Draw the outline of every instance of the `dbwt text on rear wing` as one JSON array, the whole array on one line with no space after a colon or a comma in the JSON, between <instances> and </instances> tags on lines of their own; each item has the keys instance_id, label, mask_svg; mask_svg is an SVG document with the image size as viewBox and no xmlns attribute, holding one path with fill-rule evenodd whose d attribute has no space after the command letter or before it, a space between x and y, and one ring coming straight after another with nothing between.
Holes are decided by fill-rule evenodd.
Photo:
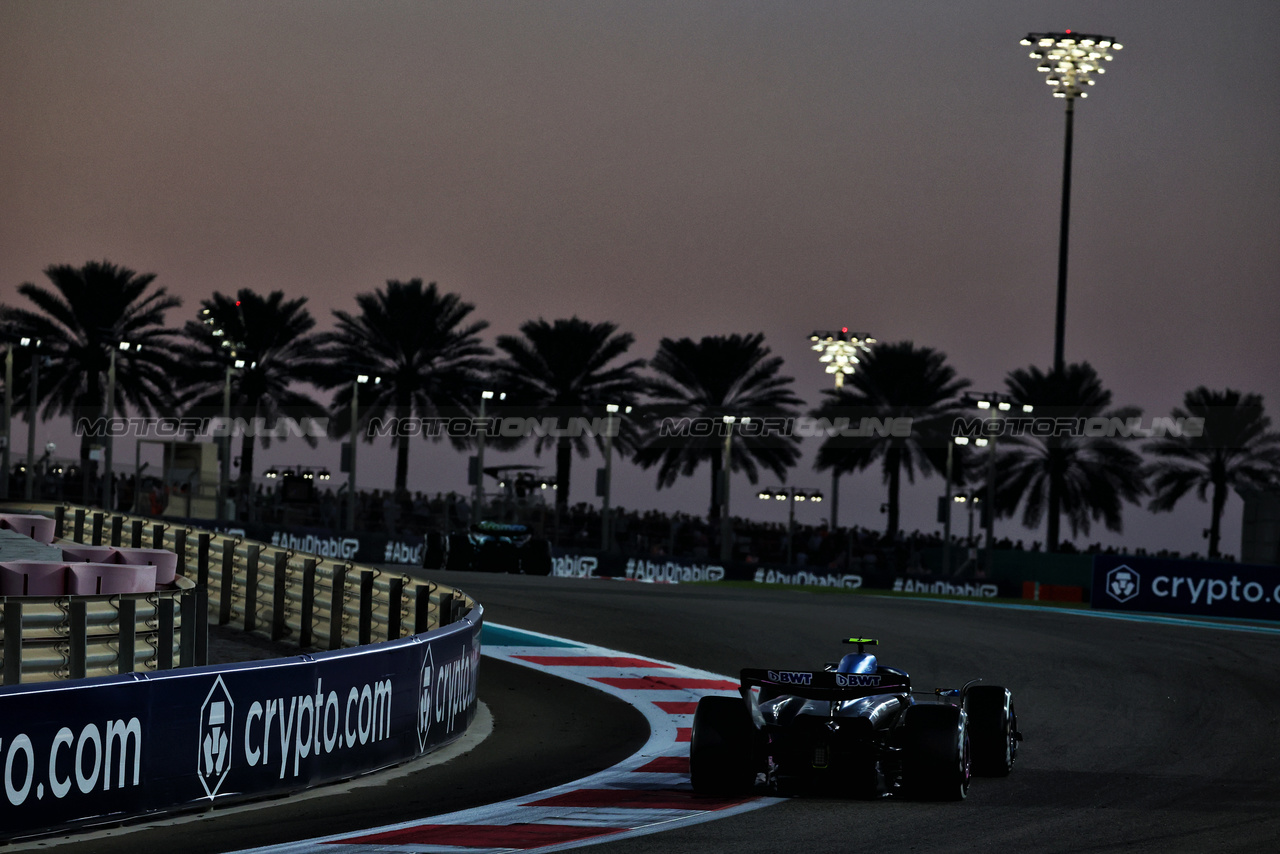
<instances>
[{"instance_id":1,"label":"dbwt text on rear wing","mask_svg":"<svg viewBox=\"0 0 1280 854\"><path fill-rule=\"evenodd\" d=\"M910 690L910 680L905 675L886 673L869 674L763 669L743 669L740 674L741 690L745 695L754 686L771 689L772 693L793 695L816 700L835 700Z\"/></svg>"}]
</instances>

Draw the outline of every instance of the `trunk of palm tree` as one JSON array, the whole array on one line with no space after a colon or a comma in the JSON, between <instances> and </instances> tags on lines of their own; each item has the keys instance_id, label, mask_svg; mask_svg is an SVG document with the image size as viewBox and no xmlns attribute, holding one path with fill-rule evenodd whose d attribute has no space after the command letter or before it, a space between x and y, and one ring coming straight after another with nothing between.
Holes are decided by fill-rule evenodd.
<instances>
[{"instance_id":1,"label":"trunk of palm tree","mask_svg":"<svg viewBox=\"0 0 1280 854\"><path fill-rule=\"evenodd\" d=\"M711 487L708 520L713 523L719 521L721 514L721 488L722 454L716 453L711 458Z\"/></svg>"},{"instance_id":2,"label":"trunk of palm tree","mask_svg":"<svg viewBox=\"0 0 1280 854\"><path fill-rule=\"evenodd\" d=\"M241 506L250 506L254 498L253 489L254 454L256 446L256 438L252 435L252 431L247 430L242 438L239 483L239 494Z\"/></svg>"},{"instance_id":3,"label":"trunk of palm tree","mask_svg":"<svg viewBox=\"0 0 1280 854\"><path fill-rule=\"evenodd\" d=\"M888 517L886 533L887 538L891 541L895 540L899 527L899 507L901 464L901 454L899 449L895 447L888 450L885 459L885 465L888 470L889 480L889 488L887 513Z\"/></svg>"},{"instance_id":4,"label":"trunk of palm tree","mask_svg":"<svg viewBox=\"0 0 1280 854\"><path fill-rule=\"evenodd\" d=\"M1213 559L1220 557L1219 551L1220 537L1220 523L1227 496L1226 482L1215 478L1213 486L1211 526L1209 532L1208 558Z\"/></svg>"},{"instance_id":5,"label":"trunk of palm tree","mask_svg":"<svg viewBox=\"0 0 1280 854\"><path fill-rule=\"evenodd\" d=\"M81 496L80 503L86 505L91 504L90 494L91 490L91 475L90 462L91 440L88 430L81 437L79 454L81 473ZM26 477L33 477L33 473L28 472Z\"/></svg>"},{"instance_id":6,"label":"trunk of palm tree","mask_svg":"<svg viewBox=\"0 0 1280 854\"><path fill-rule=\"evenodd\" d=\"M397 455L395 477L395 494L398 498L407 492L407 479L409 448L409 436L401 435L396 438L397 446ZM407 399L396 402L396 416L400 424L406 423L410 413L410 405Z\"/></svg>"},{"instance_id":7,"label":"trunk of palm tree","mask_svg":"<svg viewBox=\"0 0 1280 854\"><path fill-rule=\"evenodd\" d=\"M567 513L570 481L570 468L572 456L572 447L570 438L565 436L558 439L556 451L556 503L558 520L565 518Z\"/></svg>"},{"instance_id":8,"label":"trunk of palm tree","mask_svg":"<svg viewBox=\"0 0 1280 854\"><path fill-rule=\"evenodd\" d=\"M1056 553L1059 549L1062 483L1063 475L1062 467L1063 463L1062 456L1055 441L1051 440L1049 444L1050 459L1047 532L1046 533L1046 551Z\"/></svg>"}]
</instances>

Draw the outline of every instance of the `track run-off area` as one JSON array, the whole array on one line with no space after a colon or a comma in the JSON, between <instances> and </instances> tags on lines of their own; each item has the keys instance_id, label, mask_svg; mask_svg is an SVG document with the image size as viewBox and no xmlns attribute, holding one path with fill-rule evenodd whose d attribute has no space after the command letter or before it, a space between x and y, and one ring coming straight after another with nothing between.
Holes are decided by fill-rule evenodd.
<instances>
[{"instance_id":1,"label":"track run-off area","mask_svg":"<svg viewBox=\"0 0 1280 854\"><path fill-rule=\"evenodd\" d=\"M979 679L1012 689L1025 739L1013 774L1007 779L975 779L967 801L953 803L795 798L742 812L730 805L719 820L679 823L662 832L593 842L600 854L813 851L1275 851L1280 827L1280 631L1248 626L1207 626L1180 619L1107 619L1095 612L994 606L911 597L703 585L674 585L439 572L426 577L460 587L483 603L487 621L734 678L743 667L815 669L841 655L840 637L859 635L880 638L880 660L910 672L917 691ZM421 820L566 786L631 758L646 744L653 721L617 698L531 667L487 657L481 663L479 695L492 714L494 732L471 751L442 765L395 771L302 797L78 836L23 843L19 849L134 854L139 850L226 851L275 846ZM467 851L468 847L404 846L382 848L387 851Z\"/></svg>"}]
</instances>

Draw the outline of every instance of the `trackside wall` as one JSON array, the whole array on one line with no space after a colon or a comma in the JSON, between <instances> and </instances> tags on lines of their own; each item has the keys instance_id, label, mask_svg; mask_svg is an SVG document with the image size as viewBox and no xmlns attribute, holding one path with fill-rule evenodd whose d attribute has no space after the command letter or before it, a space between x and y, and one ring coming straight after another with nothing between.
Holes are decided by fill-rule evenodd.
<instances>
[{"instance_id":1,"label":"trackside wall","mask_svg":"<svg viewBox=\"0 0 1280 854\"><path fill-rule=\"evenodd\" d=\"M483 610L478 604L458 622L432 632L363 647L246 664L104 677L73 682L0 687L0 840L60 829L293 792L398 764L434 750L464 733L474 717Z\"/></svg>"}]
</instances>

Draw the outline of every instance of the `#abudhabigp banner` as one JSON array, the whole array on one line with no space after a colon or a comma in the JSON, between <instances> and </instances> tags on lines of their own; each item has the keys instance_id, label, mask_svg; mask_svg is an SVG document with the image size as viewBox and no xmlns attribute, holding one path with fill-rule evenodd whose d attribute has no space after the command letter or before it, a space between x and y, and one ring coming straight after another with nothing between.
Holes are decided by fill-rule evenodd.
<instances>
[{"instance_id":1,"label":"#abudhabigp banner","mask_svg":"<svg viewBox=\"0 0 1280 854\"><path fill-rule=\"evenodd\" d=\"M206 801L216 803L291 792L411 760L461 736L474 718L482 609L478 606L461 622L434 633L365 647L234 666L212 666L152 674L0 687L0 840L71 826L157 813Z\"/></svg>"},{"instance_id":2,"label":"#abudhabigp banner","mask_svg":"<svg viewBox=\"0 0 1280 854\"><path fill-rule=\"evenodd\" d=\"M1125 556L1097 555L1093 562L1092 607L1117 610L1170 613L1212 617L1280 620L1280 568L1203 561L1156 559Z\"/></svg>"}]
</instances>

